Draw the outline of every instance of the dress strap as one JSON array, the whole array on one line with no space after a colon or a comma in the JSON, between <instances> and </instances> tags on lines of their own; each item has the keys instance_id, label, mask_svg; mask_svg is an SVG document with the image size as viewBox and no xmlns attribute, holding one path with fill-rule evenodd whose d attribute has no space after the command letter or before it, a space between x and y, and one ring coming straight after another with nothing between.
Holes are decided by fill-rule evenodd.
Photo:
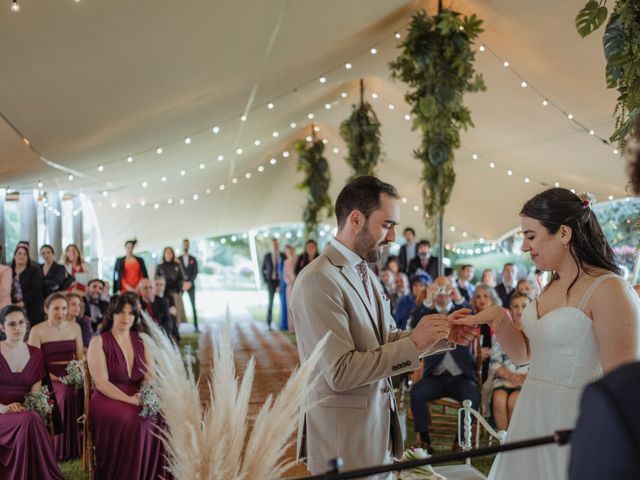
<instances>
[{"instance_id":1,"label":"dress strap","mask_svg":"<svg viewBox=\"0 0 640 480\"><path fill-rule=\"evenodd\" d=\"M578 307L578 309L584 312L588 302L595 291L602 282L607 279L612 278L620 278L619 276L613 273L608 273L600 276L595 279L589 287L585 293Z\"/></svg>"}]
</instances>

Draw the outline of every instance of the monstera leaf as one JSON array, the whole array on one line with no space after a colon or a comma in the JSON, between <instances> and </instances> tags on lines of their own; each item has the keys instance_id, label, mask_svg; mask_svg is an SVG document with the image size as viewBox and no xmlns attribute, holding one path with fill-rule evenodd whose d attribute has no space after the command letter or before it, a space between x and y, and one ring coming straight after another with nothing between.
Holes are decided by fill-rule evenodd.
<instances>
[{"instance_id":1,"label":"monstera leaf","mask_svg":"<svg viewBox=\"0 0 640 480\"><path fill-rule=\"evenodd\" d=\"M608 11L606 7L595 0L589 0L585 5L578 13L575 20L576 27L580 35L584 38L602 26L606 20L608 13Z\"/></svg>"}]
</instances>

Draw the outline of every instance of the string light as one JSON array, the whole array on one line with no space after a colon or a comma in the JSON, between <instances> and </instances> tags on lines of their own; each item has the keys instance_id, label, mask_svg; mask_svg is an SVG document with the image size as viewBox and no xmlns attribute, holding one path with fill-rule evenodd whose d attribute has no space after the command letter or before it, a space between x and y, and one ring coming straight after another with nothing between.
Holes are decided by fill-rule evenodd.
<instances>
[{"instance_id":1,"label":"string light","mask_svg":"<svg viewBox=\"0 0 640 480\"><path fill-rule=\"evenodd\" d=\"M184 143L188 145L190 145L192 140L191 139L190 137L187 137L184 139Z\"/></svg>"},{"instance_id":2,"label":"string light","mask_svg":"<svg viewBox=\"0 0 640 480\"><path fill-rule=\"evenodd\" d=\"M247 118L248 118L246 114L242 114L244 115L241 115L240 119L242 122L246 122Z\"/></svg>"},{"instance_id":3,"label":"string light","mask_svg":"<svg viewBox=\"0 0 640 480\"><path fill-rule=\"evenodd\" d=\"M297 126L296 122L291 122L290 124L290 128L295 129Z\"/></svg>"},{"instance_id":4,"label":"string light","mask_svg":"<svg viewBox=\"0 0 640 480\"><path fill-rule=\"evenodd\" d=\"M10 10L14 13L18 13L21 11L21 7L17 0L13 0L11 5Z\"/></svg>"},{"instance_id":5,"label":"string light","mask_svg":"<svg viewBox=\"0 0 640 480\"><path fill-rule=\"evenodd\" d=\"M161 147L157 147L156 149L156 153L159 155L163 153L163 149Z\"/></svg>"},{"instance_id":6,"label":"string light","mask_svg":"<svg viewBox=\"0 0 640 480\"><path fill-rule=\"evenodd\" d=\"M98 168L98 172L102 172L104 171L104 167L103 165L99 165Z\"/></svg>"},{"instance_id":7,"label":"string light","mask_svg":"<svg viewBox=\"0 0 640 480\"><path fill-rule=\"evenodd\" d=\"M271 110L274 108L274 104L271 102L270 101L267 105L267 107L270 111Z\"/></svg>"},{"instance_id":8,"label":"string light","mask_svg":"<svg viewBox=\"0 0 640 480\"><path fill-rule=\"evenodd\" d=\"M220 131L220 127L216 126L212 127L212 133L214 134L218 134Z\"/></svg>"},{"instance_id":9,"label":"string light","mask_svg":"<svg viewBox=\"0 0 640 480\"><path fill-rule=\"evenodd\" d=\"M185 171L184 169L180 171L180 176L185 176L186 174L186 169Z\"/></svg>"},{"instance_id":10,"label":"string light","mask_svg":"<svg viewBox=\"0 0 640 480\"><path fill-rule=\"evenodd\" d=\"M377 54L378 52L378 50L374 47L373 47L370 49L370 53L373 55Z\"/></svg>"},{"instance_id":11,"label":"string light","mask_svg":"<svg viewBox=\"0 0 640 480\"><path fill-rule=\"evenodd\" d=\"M352 64L348 62L346 63L345 64L345 69L350 70L352 68Z\"/></svg>"},{"instance_id":12,"label":"string light","mask_svg":"<svg viewBox=\"0 0 640 480\"><path fill-rule=\"evenodd\" d=\"M323 84L327 82L327 78L325 76L321 76L319 79L319 81L322 85Z\"/></svg>"}]
</instances>

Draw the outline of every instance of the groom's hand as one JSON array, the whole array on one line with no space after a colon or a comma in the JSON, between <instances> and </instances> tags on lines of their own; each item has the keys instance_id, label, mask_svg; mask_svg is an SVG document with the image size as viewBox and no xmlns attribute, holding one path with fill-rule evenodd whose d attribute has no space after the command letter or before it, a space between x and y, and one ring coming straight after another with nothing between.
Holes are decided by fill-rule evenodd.
<instances>
[{"instance_id":1,"label":"groom's hand","mask_svg":"<svg viewBox=\"0 0 640 480\"><path fill-rule=\"evenodd\" d=\"M447 316L440 314L432 314L423 316L414 330L411 332L410 337L419 352L423 352L436 345L439 341L448 337L450 332L450 324Z\"/></svg>"},{"instance_id":2,"label":"groom's hand","mask_svg":"<svg viewBox=\"0 0 640 480\"><path fill-rule=\"evenodd\" d=\"M456 322L466 318L471 317L471 309L460 309L453 312L448 316L448 320L450 323L450 331L448 337L449 342L465 346L469 344L475 337L477 327L472 325L458 324Z\"/></svg>"}]
</instances>

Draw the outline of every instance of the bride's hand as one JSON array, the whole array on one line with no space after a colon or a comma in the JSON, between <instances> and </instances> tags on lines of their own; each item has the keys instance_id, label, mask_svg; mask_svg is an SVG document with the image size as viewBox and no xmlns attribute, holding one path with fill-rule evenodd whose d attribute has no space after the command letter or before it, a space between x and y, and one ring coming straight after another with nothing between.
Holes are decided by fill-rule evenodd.
<instances>
[{"instance_id":1,"label":"bride's hand","mask_svg":"<svg viewBox=\"0 0 640 480\"><path fill-rule=\"evenodd\" d=\"M501 306L494 305L474 315L469 315L465 316L461 315L451 319L451 323L455 325L477 326L481 324L489 324L494 330L498 329L502 321L506 317L506 312Z\"/></svg>"},{"instance_id":2,"label":"bride's hand","mask_svg":"<svg viewBox=\"0 0 640 480\"><path fill-rule=\"evenodd\" d=\"M454 343L465 346L469 344L475 337L476 326L464 324L458 324L453 320L469 318L471 311L470 309L460 309L449 314L448 318L450 325L450 329L448 337L448 341Z\"/></svg>"}]
</instances>

